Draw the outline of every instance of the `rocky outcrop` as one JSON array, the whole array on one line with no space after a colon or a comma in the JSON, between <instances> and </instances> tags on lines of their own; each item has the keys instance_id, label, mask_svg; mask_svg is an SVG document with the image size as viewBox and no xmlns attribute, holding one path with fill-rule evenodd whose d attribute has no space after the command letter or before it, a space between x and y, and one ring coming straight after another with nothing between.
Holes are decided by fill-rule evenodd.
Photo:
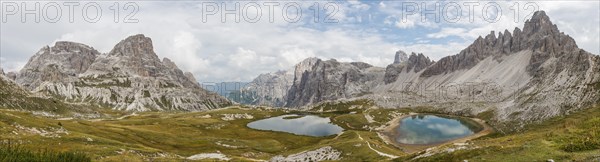
<instances>
[{"instance_id":1,"label":"rocky outcrop","mask_svg":"<svg viewBox=\"0 0 600 162\"><path fill-rule=\"evenodd\" d=\"M395 64L390 64L392 65L388 65L386 68L384 76L384 83L387 84L391 83L396 81L398 76L404 69L404 67L407 65Z\"/></svg>"},{"instance_id":2,"label":"rocky outcrop","mask_svg":"<svg viewBox=\"0 0 600 162\"><path fill-rule=\"evenodd\" d=\"M59 97L69 102L77 102L92 103L109 106L121 110L141 111L156 110L174 110L193 111L210 109L228 105L229 101L215 94L202 89L195 79L190 74L186 74L176 66L173 62L165 58L162 62L154 52L151 39L142 35L133 35L118 43L108 54L101 54L89 46L71 42L57 42L54 47L44 47L34 56L30 60L20 72L16 79L17 83L35 92L40 92Z\"/></svg>"},{"instance_id":3,"label":"rocky outcrop","mask_svg":"<svg viewBox=\"0 0 600 162\"><path fill-rule=\"evenodd\" d=\"M399 74L403 72L411 73L415 73L420 71L435 63L432 61L427 57L421 53L417 54L413 52L409 57L400 63L396 63L388 65L385 72L383 80L385 84L388 84L396 81ZM403 53L405 52L399 51L400 52L405 55L407 55ZM397 52L396 56L398 56L398 52Z\"/></svg>"},{"instance_id":4,"label":"rocky outcrop","mask_svg":"<svg viewBox=\"0 0 600 162\"><path fill-rule=\"evenodd\" d=\"M100 53L91 47L79 43L59 41L52 47L44 47L32 57L31 57L29 61L19 73L16 79L17 83L29 90L33 90L34 88L39 87L42 83L47 81L54 82L63 82L61 81L69 82L77 79L78 75L86 71L98 56Z\"/></svg>"},{"instance_id":5,"label":"rocky outcrop","mask_svg":"<svg viewBox=\"0 0 600 162\"><path fill-rule=\"evenodd\" d=\"M287 156L287 157L280 155L274 157L269 160L271 162L279 162L300 161L333 161L340 160L341 158L342 152L335 149L330 146L324 146L326 147L319 148L315 150L305 151Z\"/></svg>"},{"instance_id":6,"label":"rocky outcrop","mask_svg":"<svg viewBox=\"0 0 600 162\"><path fill-rule=\"evenodd\" d=\"M408 59L407 64L407 71L411 71L418 72L426 68L432 64L435 63L428 58L430 57L427 57L421 53L417 54L415 54L414 51Z\"/></svg>"},{"instance_id":7,"label":"rocky outcrop","mask_svg":"<svg viewBox=\"0 0 600 162\"><path fill-rule=\"evenodd\" d=\"M354 97L364 95L370 92L370 88L382 81L383 77L383 68L373 67L365 63L343 63L333 60L324 61L314 58L310 58L300 62L295 68L294 81L288 92L286 107L297 107L319 102L323 101Z\"/></svg>"},{"instance_id":8,"label":"rocky outcrop","mask_svg":"<svg viewBox=\"0 0 600 162\"><path fill-rule=\"evenodd\" d=\"M395 55L393 64L399 64L408 60L408 56L404 51L400 50L398 51L397 51Z\"/></svg>"},{"instance_id":9,"label":"rocky outcrop","mask_svg":"<svg viewBox=\"0 0 600 162\"><path fill-rule=\"evenodd\" d=\"M287 102L287 95L288 91L292 85L294 80L294 75L292 70L285 71L280 71L272 73L261 74L251 82L246 85L241 89L241 93L235 96L229 96L235 98L234 100L244 104L248 104L270 106L278 107L285 106Z\"/></svg>"},{"instance_id":10,"label":"rocky outcrop","mask_svg":"<svg viewBox=\"0 0 600 162\"><path fill-rule=\"evenodd\" d=\"M76 114L76 116L88 118L92 117L96 117L99 115L91 108L93 107L79 105L67 104L53 98L33 94L26 90L4 75L0 75L0 108L5 109L12 109L28 111L30 112L44 114L51 116L71 114L71 115Z\"/></svg>"}]
</instances>

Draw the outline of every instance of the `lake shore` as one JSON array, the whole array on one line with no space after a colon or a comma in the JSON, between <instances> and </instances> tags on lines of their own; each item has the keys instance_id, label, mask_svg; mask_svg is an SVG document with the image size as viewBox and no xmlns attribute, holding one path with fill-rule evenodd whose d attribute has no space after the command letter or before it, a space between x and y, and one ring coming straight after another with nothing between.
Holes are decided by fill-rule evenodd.
<instances>
[{"instance_id":1,"label":"lake shore","mask_svg":"<svg viewBox=\"0 0 600 162\"><path fill-rule=\"evenodd\" d=\"M470 140L478 138L489 134L493 132L493 129L483 120L476 118L462 117L474 121L478 124L483 127L482 130L472 135L443 142L430 144L407 144L399 143L395 141L394 137L398 135L398 133L395 128L396 128L401 124L400 121L405 118L414 115L418 115L418 113L411 113L407 114L400 115L391 120L387 122L385 127L379 132L383 135L379 137L386 143L393 145L406 153L410 154L422 151L430 148L449 144L460 143L464 143Z\"/></svg>"}]
</instances>

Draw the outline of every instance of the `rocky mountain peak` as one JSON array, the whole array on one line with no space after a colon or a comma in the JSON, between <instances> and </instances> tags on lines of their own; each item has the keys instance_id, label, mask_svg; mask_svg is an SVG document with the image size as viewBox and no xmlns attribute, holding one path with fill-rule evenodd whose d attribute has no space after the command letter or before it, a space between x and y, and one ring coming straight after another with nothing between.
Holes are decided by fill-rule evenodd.
<instances>
[{"instance_id":1,"label":"rocky mountain peak","mask_svg":"<svg viewBox=\"0 0 600 162\"><path fill-rule=\"evenodd\" d=\"M160 76L165 74L167 69L163 63L158 57L153 48L152 40L142 34L130 36L123 40L118 43L109 53L107 59L111 59L116 60L113 65L121 75L132 75L145 77L152 76L150 77ZM93 66L94 69L107 72L112 72L113 69L106 69L105 67L101 67ZM170 67L173 64L168 63ZM104 66L103 64L100 65Z\"/></svg>"},{"instance_id":2,"label":"rocky mountain peak","mask_svg":"<svg viewBox=\"0 0 600 162\"><path fill-rule=\"evenodd\" d=\"M153 46L151 38L146 37L142 34L140 34L136 35L130 36L118 43L109 54L109 55L114 56L134 56L139 57L143 56L156 57L157 60L158 58L153 50Z\"/></svg>"},{"instance_id":3,"label":"rocky mountain peak","mask_svg":"<svg viewBox=\"0 0 600 162\"><path fill-rule=\"evenodd\" d=\"M192 74L194 73L189 72L185 72L184 74L186 78L193 82L193 83L197 83L199 86L199 84L196 79L194 75Z\"/></svg>"},{"instance_id":4,"label":"rocky mountain peak","mask_svg":"<svg viewBox=\"0 0 600 162\"><path fill-rule=\"evenodd\" d=\"M529 36L536 33L540 33L544 35L553 34L558 34L559 32L557 26L551 22L549 17L546 15L545 11L537 11L533 14L532 18L526 21L523 30L525 35Z\"/></svg>"},{"instance_id":5,"label":"rocky mountain peak","mask_svg":"<svg viewBox=\"0 0 600 162\"><path fill-rule=\"evenodd\" d=\"M537 71L533 69L538 69L539 65L554 55L559 55L579 50L573 38L559 31L556 25L552 23L544 11L536 11L530 19L526 21L522 31L518 28L515 28L512 34L506 29L503 34L500 32L498 38L492 30L486 37L478 37L473 43L456 55L445 57L428 69L421 75L425 77L441 74L458 70L470 68L474 66L482 60L490 56L498 57L511 54L525 50L531 50L535 52L532 61L531 66L529 71Z\"/></svg>"},{"instance_id":6,"label":"rocky mountain peak","mask_svg":"<svg viewBox=\"0 0 600 162\"><path fill-rule=\"evenodd\" d=\"M81 48L89 50L93 50L93 48L87 45L81 43L66 41L57 41L53 47L52 48L53 50L68 51L71 49L76 48Z\"/></svg>"},{"instance_id":7,"label":"rocky mountain peak","mask_svg":"<svg viewBox=\"0 0 600 162\"><path fill-rule=\"evenodd\" d=\"M417 54L413 52L412 52L408 59L407 64L407 71L413 70L414 72L418 72L426 68L432 64L434 63L434 62L430 60L430 58L421 53Z\"/></svg>"},{"instance_id":8,"label":"rocky mountain peak","mask_svg":"<svg viewBox=\"0 0 600 162\"><path fill-rule=\"evenodd\" d=\"M153 50L152 39L139 34L127 38L121 41L106 55L101 55L91 47L79 43L58 41L54 47L44 47L30 59L28 63L21 71L16 78L17 83L25 87L29 90L61 97L70 102L87 102L110 106L116 109L137 111L160 110L177 110L194 111L215 108L230 104L227 99L202 89L191 73L185 73L177 67L174 62L166 58L161 61Z\"/></svg>"},{"instance_id":9,"label":"rocky mountain peak","mask_svg":"<svg viewBox=\"0 0 600 162\"><path fill-rule=\"evenodd\" d=\"M400 62L402 63L397 63L391 64L386 67L383 79L384 83L387 84L394 82L397 80L400 73L406 72L411 73L409 72L414 72L416 73L428 67L434 63L434 61L431 61L428 57L421 53L418 54L414 52L411 52L410 56L406 56L405 52L400 51L402 56L403 53L406 57L405 61ZM398 56L398 52L397 51L396 56Z\"/></svg>"},{"instance_id":10,"label":"rocky mountain peak","mask_svg":"<svg viewBox=\"0 0 600 162\"><path fill-rule=\"evenodd\" d=\"M305 59L299 63L294 67L294 83L299 83L300 81L300 79L305 72L312 71L313 65L314 67L317 63L323 61L320 59L315 57L311 57Z\"/></svg>"},{"instance_id":11,"label":"rocky mountain peak","mask_svg":"<svg viewBox=\"0 0 600 162\"><path fill-rule=\"evenodd\" d=\"M360 95L365 93L382 79L383 69L375 67L366 63L360 62L339 62L334 59L325 61L315 58L309 58L296 65L294 73L294 80L286 94L285 106L290 107L297 107L319 102Z\"/></svg>"},{"instance_id":12,"label":"rocky mountain peak","mask_svg":"<svg viewBox=\"0 0 600 162\"><path fill-rule=\"evenodd\" d=\"M53 47L49 47L47 46L42 48L33 56L19 73L16 79L17 83L23 85L26 89L31 90L45 81L55 81L75 77L89 69L94 60L101 54L90 46L79 43L63 41L57 41Z\"/></svg>"},{"instance_id":13,"label":"rocky mountain peak","mask_svg":"<svg viewBox=\"0 0 600 162\"><path fill-rule=\"evenodd\" d=\"M275 72L269 73L261 74L243 87L241 90L240 96L235 97L234 100L244 104L264 105L280 107L286 105L287 101L287 95L288 91L292 85L294 80L294 68L287 70L280 70Z\"/></svg>"},{"instance_id":14,"label":"rocky mountain peak","mask_svg":"<svg viewBox=\"0 0 600 162\"><path fill-rule=\"evenodd\" d=\"M408 60L408 56L404 51L400 50L395 53L395 58L393 64L398 64L404 62Z\"/></svg>"},{"instance_id":15,"label":"rocky mountain peak","mask_svg":"<svg viewBox=\"0 0 600 162\"><path fill-rule=\"evenodd\" d=\"M496 39L495 31L492 30L485 38L486 41L490 41Z\"/></svg>"},{"instance_id":16,"label":"rocky mountain peak","mask_svg":"<svg viewBox=\"0 0 600 162\"><path fill-rule=\"evenodd\" d=\"M163 58L162 63L167 67L171 69L179 69L176 64L169 59L167 58Z\"/></svg>"}]
</instances>

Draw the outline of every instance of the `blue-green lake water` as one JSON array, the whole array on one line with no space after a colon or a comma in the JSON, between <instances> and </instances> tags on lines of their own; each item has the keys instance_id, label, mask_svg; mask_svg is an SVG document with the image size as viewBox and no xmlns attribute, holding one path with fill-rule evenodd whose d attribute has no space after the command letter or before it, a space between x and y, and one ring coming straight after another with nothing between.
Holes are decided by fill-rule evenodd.
<instances>
[{"instance_id":1,"label":"blue-green lake water","mask_svg":"<svg viewBox=\"0 0 600 162\"><path fill-rule=\"evenodd\" d=\"M343 131L343 128L331 123L330 119L312 115L298 116L300 115L282 115L284 116L279 116L256 121L249 123L247 126L254 129L275 131L292 133L292 134L312 136L319 137L332 135L337 134Z\"/></svg>"},{"instance_id":2,"label":"blue-green lake water","mask_svg":"<svg viewBox=\"0 0 600 162\"><path fill-rule=\"evenodd\" d=\"M431 115L414 115L412 116L406 117L401 120L399 126L395 130L395 141L404 144L435 144L471 135L481 130L481 127L474 122L467 119L463 119Z\"/></svg>"}]
</instances>

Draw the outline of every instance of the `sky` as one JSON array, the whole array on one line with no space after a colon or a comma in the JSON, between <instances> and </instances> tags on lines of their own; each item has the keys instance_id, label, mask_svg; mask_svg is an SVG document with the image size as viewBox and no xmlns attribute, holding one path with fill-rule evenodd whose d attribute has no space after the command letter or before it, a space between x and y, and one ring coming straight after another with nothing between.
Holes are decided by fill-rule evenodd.
<instances>
[{"instance_id":1,"label":"sky","mask_svg":"<svg viewBox=\"0 0 600 162\"><path fill-rule=\"evenodd\" d=\"M0 66L6 71L18 71L27 63L28 59L44 46L51 46L57 41L70 41L83 43L93 47L102 53L107 53L120 41L131 35L140 34L152 38L155 51L160 58L166 57L172 60L184 71L192 72L199 82L248 82L260 74L290 69L297 63L308 57L317 57L323 59L333 59L346 62L359 61L382 67L392 63L396 51L422 53L434 60L457 53L468 46L479 36L486 36L493 30L497 34L507 29L511 32L517 27L522 29L524 23L535 10L544 10L561 31L573 37L580 48L595 54L600 54L600 1L594 1L383 1L257 1L156 1L84 1L80 2L26 1L2 1L0 9L1 16L0 31Z\"/></svg>"}]
</instances>

